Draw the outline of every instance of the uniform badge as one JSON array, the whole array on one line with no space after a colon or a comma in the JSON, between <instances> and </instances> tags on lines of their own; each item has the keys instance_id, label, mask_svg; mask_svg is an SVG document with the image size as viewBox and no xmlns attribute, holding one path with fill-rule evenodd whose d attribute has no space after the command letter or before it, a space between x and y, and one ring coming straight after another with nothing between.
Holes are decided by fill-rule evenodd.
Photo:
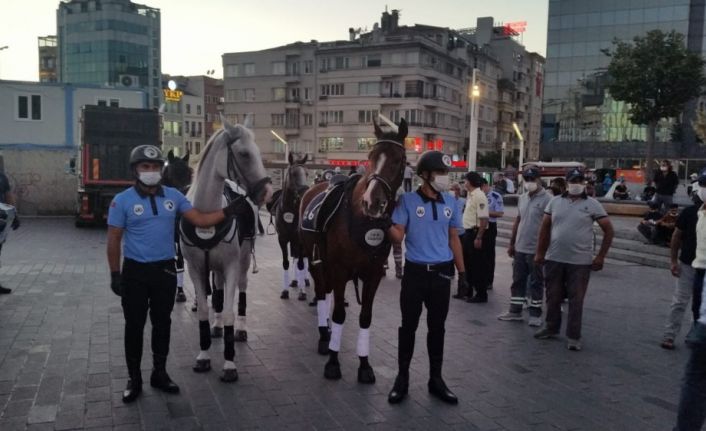
<instances>
[{"instance_id":1,"label":"uniform badge","mask_svg":"<svg viewBox=\"0 0 706 431\"><path fill-rule=\"evenodd\" d=\"M213 226L206 228L196 227L195 230L196 235L200 238L204 240L207 240L213 238L215 234L215 226Z\"/></svg>"},{"instance_id":2,"label":"uniform badge","mask_svg":"<svg viewBox=\"0 0 706 431\"><path fill-rule=\"evenodd\" d=\"M446 217L447 218L451 218L452 214L452 212L451 208L447 207L444 208L444 213Z\"/></svg>"},{"instance_id":3,"label":"uniform badge","mask_svg":"<svg viewBox=\"0 0 706 431\"><path fill-rule=\"evenodd\" d=\"M479 206L479 207L482 211L485 207L485 204L484 203L480 203Z\"/></svg>"},{"instance_id":4,"label":"uniform badge","mask_svg":"<svg viewBox=\"0 0 706 431\"><path fill-rule=\"evenodd\" d=\"M135 204L133 208L133 211L135 215L139 216L143 214L144 213L144 209L143 205L139 204Z\"/></svg>"},{"instance_id":5,"label":"uniform badge","mask_svg":"<svg viewBox=\"0 0 706 431\"><path fill-rule=\"evenodd\" d=\"M283 219L286 223L291 224L294 220L294 214L290 212L287 212L283 214Z\"/></svg>"},{"instance_id":6,"label":"uniform badge","mask_svg":"<svg viewBox=\"0 0 706 431\"><path fill-rule=\"evenodd\" d=\"M448 155L446 154L442 156L442 161L446 166L450 167L452 164L451 157Z\"/></svg>"},{"instance_id":7,"label":"uniform badge","mask_svg":"<svg viewBox=\"0 0 706 431\"><path fill-rule=\"evenodd\" d=\"M164 203L164 208L169 211L173 211L174 207L174 202L171 200L165 200Z\"/></svg>"},{"instance_id":8,"label":"uniform badge","mask_svg":"<svg viewBox=\"0 0 706 431\"><path fill-rule=\"evenodd\" d=\"M418 206L416 209L416 215L420 218L422 218L425 214L425 208L422 206Z\"/></svg>"},{"instance_id":9,"label":"uniform badge","mask_svg":"<svg viewBox=\"0 0 706 431\"><path fill-rule=\"evenodd\" d=\"M153 159L158 157L158 153L157 152L154 148L149 147L144 150L144 155L149 158Z\"/></svg>"},{"instance_id":10,"label":"uniform badge","mask_svg":"<svg viewBox=\"0 0 706 431\"><path fill-rule=\"evenodd\" d=\"M369 245L373 247L379 246L383 242L385 235L382 229L370 229L365 235L365 242Z\"/></svg>"}]
</instances>

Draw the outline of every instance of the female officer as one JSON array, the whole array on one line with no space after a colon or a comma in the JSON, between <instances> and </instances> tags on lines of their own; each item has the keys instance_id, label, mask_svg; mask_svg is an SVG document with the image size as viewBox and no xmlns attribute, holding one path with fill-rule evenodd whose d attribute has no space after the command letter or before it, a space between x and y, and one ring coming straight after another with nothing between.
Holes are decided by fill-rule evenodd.
<instances>
[{"instance_id":1,"label":"female officer","mask_svg":"<svg viewBox=\"0 0 706 431\"><path fill-rule=\"evenodd\" d=\"M401 285L400 300L402 323L399 332L398 360L399 372L388 398L389 403L398 403L404 399L408 391L409 379L409 368L414 349L415 335L422 309L422 304L426 305L428 331L427 340L430 368L428 388L431 393L447 403L456 404L458 400L455 394L449 390L442 377L442 369L445 327L450 297L450 282L454 275L454 263L459 272L459 284L465 284L463 256L457 230L461 227L461 215L454 197L446 191L449 185L448 168L450 164L449 157L438 151L428 151L421 156L417 165L417 173L424 182L416 192L409 192L402 195L392 215L392 225L387 231L392 242L400 243L405 239L406 259Z\"/></svg>"},{"instance_id":2,"label":"female officer","mask_svg":"<svg viewBox=\"0 0 706 431\"><path fill-rule=\"evenodd\" d=\"M143 346L143 335L148 309L152 325L153 370L150 381L151 386L169 393L179 392L179 388L170 378L166 371L166 362L169 349L171 314L175 300L176 284L174 237L175 218L179 214L196 226L205 227L214 225L250 206L243 199L237 200L222 210L209 213L202 213L193 208L184 195L175 189L161 186L161 171L164 163L160 149L151 145L141 145L133 149L130 156L130 167L136 179L135 185L115 196L110 206L108 220L107 256L111 274L111 288L116 295L121 296L125 323L125 354L129 377L127 387L121 399L126 403L134 401L141 393L142 381L140 368ZM121 274L120 269L121 244L124 259Z\"/></svg>"}]
</instances>

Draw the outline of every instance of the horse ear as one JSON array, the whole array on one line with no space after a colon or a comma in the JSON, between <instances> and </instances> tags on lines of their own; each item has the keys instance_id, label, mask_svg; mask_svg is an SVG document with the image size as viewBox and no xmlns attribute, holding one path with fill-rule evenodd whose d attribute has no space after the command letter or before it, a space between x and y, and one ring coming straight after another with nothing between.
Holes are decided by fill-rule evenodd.
<instances>
[{"instance_id":1,"label":"horse ear","mask_svg":"<svg viewBox=\"0 0 706 431\"><path fill-rule=\"evenodd\" d=\"M220 115L222 126L222 127L226 133L230 136L231 139L237 139L239 136L239 132L238 128L231 124L222 113Z\"/></svg>"},{"instance_id":2,"label":"horse ear","mask_svg":"<svg viewBox=\"0 0 706 431\"><path fill-rule=\"evenodd\" d=\"M305 164L308 160L308 152L303 158L302 160L301 158L300 164Z\"/></svg>"},{"instance_id":3,"label":"horse ear","mask_svg":"<svg viewBox=\"0 0 706 431\"><path fill-rule=\"evenodd\" d=\"M167 153L168 162L171 163L174 161L174 154L173 150L169 150L168 155Z\"/></svg>"},{"instance_id":4,"label":"horse ear","mask_svg":"<svg viewBox=\"0 0 706 431\"><path fill-rule=\"evenodd\" d=\"M289 165L293 165L294 163L294 158L292 152L288 153L288 161Z\"/></svg>"},{"instance_id":5,"label":"horse ear","mask_svg":"<svg viewBox=\"0 0 706 431\"><path fill-rule=\"evenodd\" d=\"M247 114L244 120L242 126L248 129L252 128L253 123L252 114L248 113L250 114Z\"/></svg>"},{"instance_id":6,"label":"horse ear","mask_svg":"<svg viewBox=\"0 0 706 431\"><path fill-rule=\"evenodd\" d=\"M382 130L379 126L376 119L373 119L374 131L374 133L377 139L382 139L382 138L384 134Z\"/></svg>"},{"instance_id":7,"label":"horse ear","mask_svg":"<svg viewBox=\"0 0 706 431\"><path fill-rule=\"evenodd\" d=\"M185 162L188 163L190 154L189 150L187 150L185 156L181 159Z\"/></svg>"},{"instance_id":8,"label":"horse ear","mask_svg":"<svg viewBox=\"0 0 706 431\"><path fill-rule=\"evenodd\" d=\"M406 121L403 117L400 121L399 128L397 136L399 142L403 143L408 133L408 126Z\"/></svg>"}]
</instances>

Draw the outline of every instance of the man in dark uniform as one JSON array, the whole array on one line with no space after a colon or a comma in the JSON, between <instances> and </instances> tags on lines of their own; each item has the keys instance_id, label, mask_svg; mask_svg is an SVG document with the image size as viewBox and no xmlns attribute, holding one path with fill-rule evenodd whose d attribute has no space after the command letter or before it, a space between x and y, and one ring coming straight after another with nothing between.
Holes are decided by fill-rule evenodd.
<instances>
[{"instance_id":1,"label":"man in dark uniform","mask_svg":"<svg viewBox=\"0 0 706 431\"><path fill-rule=\"evenodd\" d=\"M15 196L11 189L9 181L7 177L4 173L0 172L0 203L11 205L16 208L16 201ZM19 218L17 213L15 210L15 215L11 226L13 230L19 229L20 223ZM13 290L0 285L0 294L9 294ZM0 243L0 253L2 250L2 243Z\"/></svg>"},{"instance_id":2,"label":"man in dark uniform","mask_svg":"<svg viewBox=\"0 0 706 431\"><path fill-rule=\"evenodd\" d=\"M489 247L491 244L488 231L489 209L487 196L482 190L482 177L476 172L468 172L465 177L465 186L468 191L468 195L462 220L465 231L462 249L467 270L466 277L469 288L466 292L461 291L453 297L460 299L466 297L467 302L474 303L484 303L488 302L487 289L488 277L487 279Z\"/></svg>"},{"instance_id":3,"label":"man in dark uniform","mask_svg":"<svg viewBox=\"0 0 706 431\"><path fill-rule=\"evenodd\" d=\"M487 252L484 256L487 260L484 268L485 272L486 286L486 290L492 290L494 281L494 277L496 256L495 250L497 237L497 222L498 218L502 218L504 214L504 205L503 198L501 194L491 189L487 180L483 178L481 182L482 184L482 190L486 195L488 202L489 215L488 224L488 244L486 244Z\"/></svg>"},{"instance_id":4,"label":"man in dark uniform","mask_svg":"<svg viewBox=\"0 0 706 431\"><path fill-rule=\"evenodd\" d=\"M176 283L175 254L173 234L176 217L180 215L196 226L205 227L211 226L243 210L245 199L238 200L222 210L209 213L202 213L193 208L184 195L175 189L161 186L161 171L164 163L161 152L157 147L150 145L141 145L132 150L130 157L130 167L136 179L135 185L115 196L109 209L107 247L107 256L111 274L111 289L116 295L121 296L125 322L125 353L129 379L122 398L125 403L134 401L141 393L142 381L140 369L143 345L143 335L148 309L152 326L153 369L150 381L152 387L174 394L180 390L165 371L170 339L171 312L175 301ZM122 273L120 269L121 242L123 258Z\"/></svg>"},{"instance_id":5,"label":"man in dark uniform","mask_svg":"<svg viewBox=\"0 0 706 431\"><path fill-rule=\"evenodd\" d=\"M388 398L389 403L399 403L407 396L409 382L409 367L413 355L416 331L422 310L422 304L427 308L427 347L430 365L429 392L447 403L458 404L457 396L446 386L442 376L445 325L450 299L450 284L454 274L454 263L459 273L459 284L465 284L463 256L457 230L461 227L461 215L454 197L445 191L449 188L448 168L451 164L450 158L439 151L428 151L421 156L417 165L417 173L424 182L416 192L407 192L401 196L392 216L393 226L388 229L388 234L392 242L400 243L405 239L406 259L401 285L400 300L402 323L398 331L398 360L399 372Z\"/></svg>"}]
</instances>

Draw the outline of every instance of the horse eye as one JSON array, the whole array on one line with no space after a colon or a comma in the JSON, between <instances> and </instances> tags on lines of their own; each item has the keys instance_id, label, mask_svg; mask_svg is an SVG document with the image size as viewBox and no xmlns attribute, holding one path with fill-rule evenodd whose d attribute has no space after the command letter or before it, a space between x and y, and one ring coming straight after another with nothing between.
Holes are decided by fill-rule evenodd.
<instances>
[{"instance_id":1,"label":"horse eye","mask_svg":"<svg viewBox=\"0 0 706 431\"><path fill-rule=\"evenodd\" d=\"M248 158L250 157L250 153L247 151L240 151L238 155L244 158Z\"/></svg>"}]
</instances>

